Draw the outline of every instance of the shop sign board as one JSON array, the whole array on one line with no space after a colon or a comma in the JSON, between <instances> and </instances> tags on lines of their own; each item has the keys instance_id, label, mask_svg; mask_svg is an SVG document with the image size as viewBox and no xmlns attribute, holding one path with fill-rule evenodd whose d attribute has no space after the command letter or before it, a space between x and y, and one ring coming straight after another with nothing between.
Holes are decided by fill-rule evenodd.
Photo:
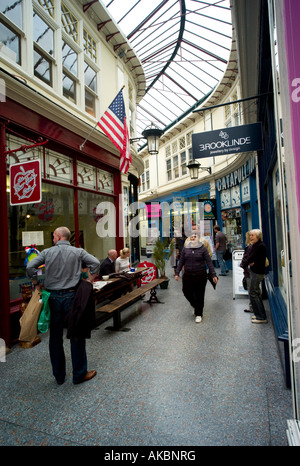
<instances>
[{"instance_id":1,"label":"shop sign board","mask_svg":"<svg viewBox=\"0 0 300 466\"><path fill-rule=\"evenodd\" d=\"M256 124L243 125L198 133L192 135L192 142L193 158L204 158L213 156L226 155L245 152L263 150L262 131L261 123L254 123Z\"/></svg>"},{"instance_id":2,"label":"shop sign board","mask_svg":"<svg viewBox=\"0 0 300 466\"><path fill-rule=\"evenodd\" d=\"M204 207L204 219L207 220L213 220L217 218L217 212L216 203L216 199L207 199L205 200L200 198L199 203L203 203Z\"/></svg>"},{"instance_id":3,"label":"shop sign board","mask_svg":"<svg viewBox=\"0 0 300 466\"><path fill-rule=\"evenodd\" d=\"M232 259L233 281L233 298L234 300L237 295L248 296L248 291L244 289L242 282L244 274L244 270L240 267L240 264L244 254L244 250L234 250L232 253Z\"/></svg>"},{"instance_id":4,"label":"shop sign board","mask_svg":"<svg viewBox=\"0 0 300 466\"><path fill-rule=\"evenodd\" d=\"M10 165L10 205L19 205L37 203L41 202L42 195L41 184L41 173L40 160L35 160L31 161Z\"/></svg>"}]
</instances>

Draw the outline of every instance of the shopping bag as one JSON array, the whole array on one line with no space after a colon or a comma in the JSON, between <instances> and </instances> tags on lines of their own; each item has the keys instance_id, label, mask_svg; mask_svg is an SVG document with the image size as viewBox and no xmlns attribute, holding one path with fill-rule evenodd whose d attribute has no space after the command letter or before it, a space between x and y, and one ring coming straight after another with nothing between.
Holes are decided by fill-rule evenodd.
<instances>
[{"instance_id":1,"label":"shopping bag","mask_svg":"<svg viewBox=\"0 0 300 466\"><path fill-rule=\"evenodd\" d=\"M21 328L19 338L20 341L29 342L33 342L37 336L37 324L43 304L41 297L41 292L36 289L33 294L20 320L20 326Z\"/></svg>"},{"instance_id":2,"label":"shopping bag","mask_svg":"<svg viewBox=\"0 0 300 466\"><path fill-rule=\"evenodd\" d=\"M50 309L49 302L50 292L49 292L44 289L42 289L41 294L43 305L38 321L38 329L41 333L45 333L48 331L50 324Z\"/></svg>"}]
</instances>

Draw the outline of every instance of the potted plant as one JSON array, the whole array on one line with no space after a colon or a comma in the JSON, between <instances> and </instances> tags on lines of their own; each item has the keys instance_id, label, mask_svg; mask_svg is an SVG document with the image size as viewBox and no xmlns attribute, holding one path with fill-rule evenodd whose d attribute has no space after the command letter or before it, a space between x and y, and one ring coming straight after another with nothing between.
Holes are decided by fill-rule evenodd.
<instances>
[{"instance_id":1,"label":"potted plant","mask_svg":"<svg viewBox=\"0 0 300 466\"><path fill-rule=\"evenodd\" d=\"M152 255L153 257L154 263L159 273L159 278L165 278L165 281L161 283L160 288L167 288L169 280L166 276L166 263L174 252L175 248L175 243L171 238L171 240L167 238L163 240L161 239L157 239L154 246Z\"/></svg>"}]
</instances>

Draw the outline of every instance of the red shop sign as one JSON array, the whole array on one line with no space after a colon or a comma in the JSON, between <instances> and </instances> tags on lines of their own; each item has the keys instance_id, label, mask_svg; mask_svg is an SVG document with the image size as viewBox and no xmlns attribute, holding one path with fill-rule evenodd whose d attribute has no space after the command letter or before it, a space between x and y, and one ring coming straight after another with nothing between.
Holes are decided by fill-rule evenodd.
<instances>
[{"instance_id":1,"label":"red shop sign","mask_svg":"<svg viewBox=\"0 0 300 466\"><path fill-rule=\"evenodd\" d=\"M40 160L29 161L31 162L18 163L10 166L10 205L18 205L35 203L39 203L41 200L41 179Z\"/></svg>"}]
</instances>

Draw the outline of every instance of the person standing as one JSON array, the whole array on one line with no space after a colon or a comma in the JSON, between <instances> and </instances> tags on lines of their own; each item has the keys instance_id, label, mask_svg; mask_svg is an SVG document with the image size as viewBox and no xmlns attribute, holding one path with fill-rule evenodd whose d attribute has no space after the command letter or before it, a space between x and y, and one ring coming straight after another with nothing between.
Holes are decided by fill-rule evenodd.
<instances>
[{"instance_id":1,"label":"person standing","mask_svg":"<svg viewBox=\"0 0 300 466\"><path fill-rule=\"evenodd\" d=\"M250 266L250 274L249 295L250 301L254 315L252 318L252 323L258 324L263 323L267 323L266 313L262 299L260 287L265 275L266 253L266 246L262 240L262 232L258 228L250 231L249 235L251 248L245 262L245 266Z\"/></svg>"},{"instance_id":2,"label":"person standing","mask_svg":"<svg viewBox=\"0 0 300 466\"><path fill-rule=\"evenodd\" d=\"M247 263L247 258L251 252L250 231L246 232L246 246L240 266L244 271L244 277L246 280L248 293L249 295L250 283L250 271L249 267ZM252 306L250 301L249 305L249 309L245 309L244 312L253 312Z\"/></svg>"},{"instance_id":3,"label":"person standing","mask_svg":"<svg viewBox=\"0 0 300 466\"><path fill-rule=\"evenodd\" d=\"M183 248L181 255L175 274L175 280L178 281L180 272L184 267L184 273L182 279L182 290L185 297L194 308L195 320L196 324L202 322L203 313L205 292L207 277L206 267L207 265L212 276L212 280L216 284L218 280L208 250L199 239L198 233L192 233L189 243Z\"/></svg>"},{"instance_id":4,"label":"person standing","mask_svg":"<svg viewBox=\"0 0 300 466\"><path fill-rule=\"evenodd\" d=\"M45 264L45 277L44 286L50 293L49 302L51 318L50 319L50 331L49 344L50 358L54 377L59 385L64 384L66 373L66 366L65 355L63 345L63 336L64 324L72 309L76 293L77 288L80 282L82 270L82 266L89 268L90 272L88 280L91 284L98 274L100 263L95 257L88 253L84 249L73 247L70 243L70 238L71 234L69 228L61 226L55 230L53 236L53 240L54 246L43 250L40 254L27 264L26 274L39 289L42 288L37 279L38 266ZM87 359L86 352L85 337L78 338L70 338L71 353L73 372L73 383L76 384L89 380L97 374L95 370L87 371Z\"/></svg>"},{"instance_id":5,"label":"person standing","mask_svg":"<svg viewBox=\"0 0 300 466\"><path fill-rule=\"evenodd\" d=\"M113 249L112 249L108 251L108 253L106 259L105 258L101 264L99 273L99 277L101 280L103 276L108 275L115 273L115 262L118 256L117 251Z\"/></svg>"},{"instance_id":6,"label":"person standing","mask_svg":"<svg viewBox=\"0 0 300 466\"><path fill-rule=\"evenodd\" d=\"M220 231L220 226L215 224L214 228L215 236L215 246L217 258L219 265L221 269L221 273L218 275L225 276L226 276L227 268L226 269L226 264L224 259L224 255L226 251L226 246L227 242L226 237L224 233Z\"/></svg>"}]
</instances>

